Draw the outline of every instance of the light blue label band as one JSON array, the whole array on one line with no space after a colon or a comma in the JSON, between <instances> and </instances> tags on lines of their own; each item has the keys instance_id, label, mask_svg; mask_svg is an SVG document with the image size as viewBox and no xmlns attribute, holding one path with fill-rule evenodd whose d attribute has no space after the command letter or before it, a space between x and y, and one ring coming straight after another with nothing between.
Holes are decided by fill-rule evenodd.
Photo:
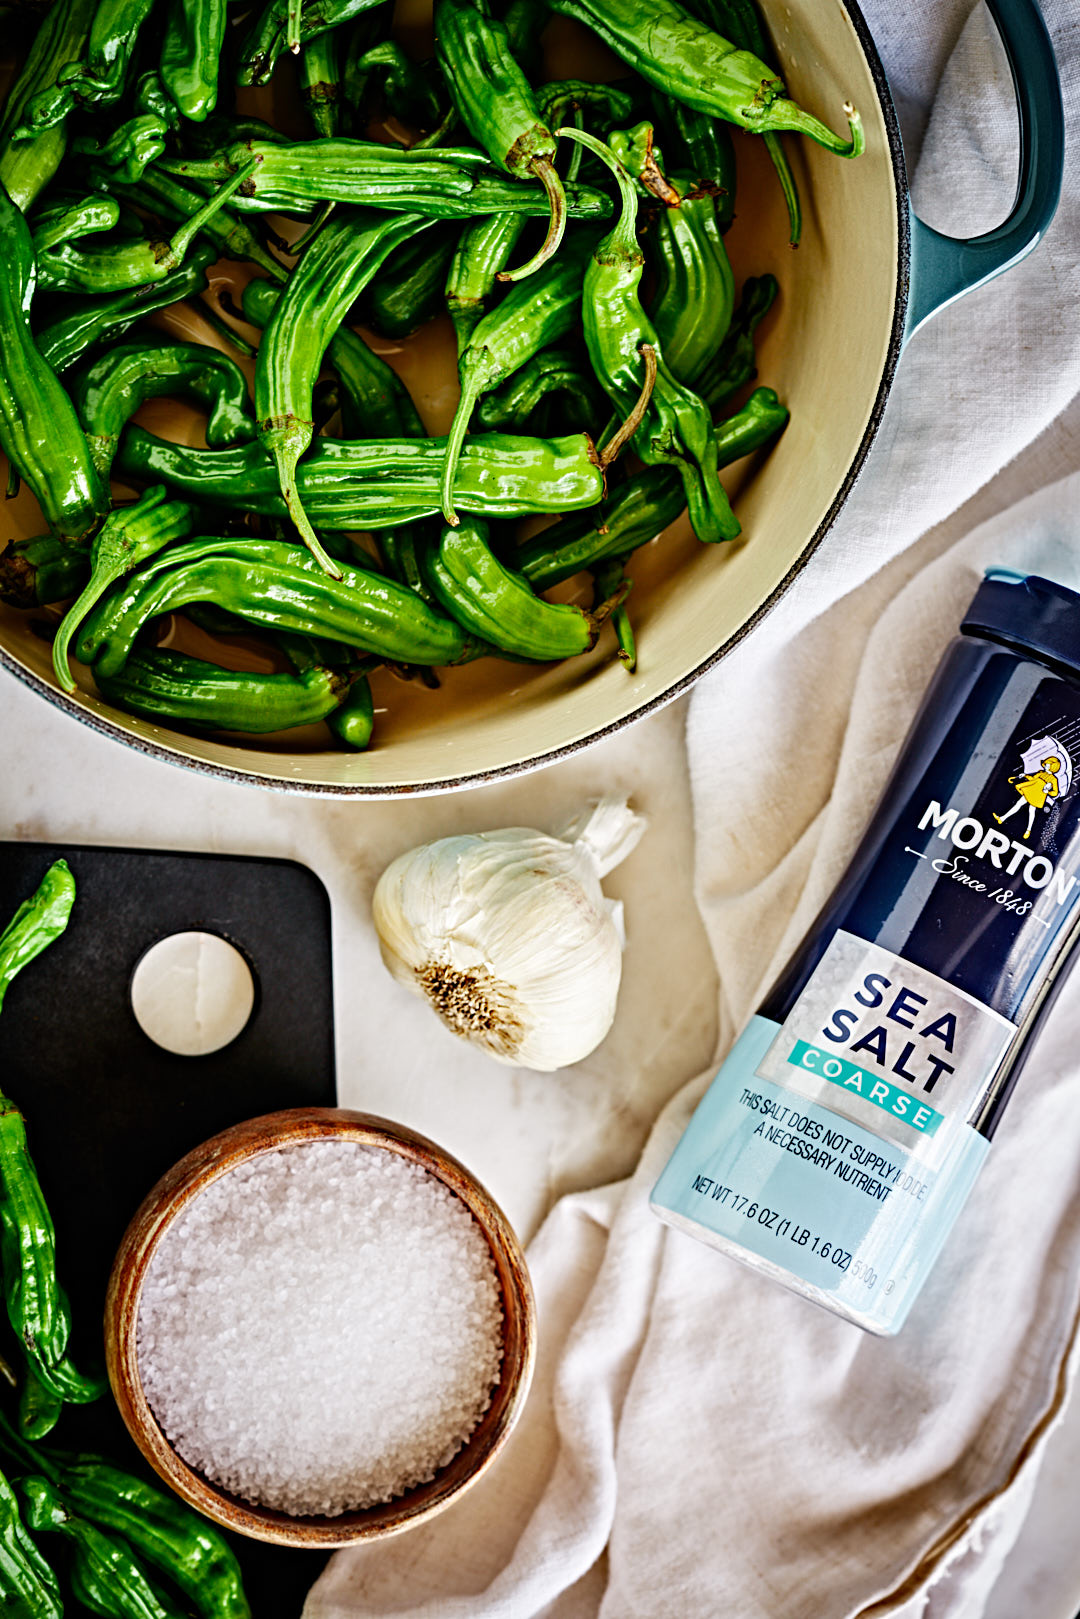
<instances>
[{"instance_id":1,"label":"light blue label band","mask_svg":"<svg viewBox=\"0 0 1080 1619\"><path fill-rule=\"evenodd\" d=\"M723 1247L756 1268L785 1273L798 1290L884 1334L898 1330L940 1251L985 1158L988 1142L966 1125L949 1123L931 1169L918 1156L823 1106L758 1076L755 1071L777 1032L776 1022L756 1016L741 1036L699 1106L653 1191L653 1210Z\"/></svg>"},{"instance_id":2,"label":"light blue label band","mask_svg":"<svg viewBox=\"0 0 1080 1619\"><path fill-rule=\"evenodd\" d=\"M924 1103L918 1096L864 1070L847 1060L825 1051L800 1039L795 1044L787 1059L788 1063L805 1069L830 1081L850 1093L854 1093L893 1116L901 1119L919 1132L932 1136L943 1121L943 1115Z\"/></svg>"}]
</instances>

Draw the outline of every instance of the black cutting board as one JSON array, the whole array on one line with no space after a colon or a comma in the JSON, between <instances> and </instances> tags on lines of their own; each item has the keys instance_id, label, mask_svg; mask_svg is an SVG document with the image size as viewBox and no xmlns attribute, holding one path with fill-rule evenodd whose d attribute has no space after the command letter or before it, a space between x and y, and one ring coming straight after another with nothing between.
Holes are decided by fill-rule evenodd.
<instances>
[{"instance_id":1,"label":"black cutting board","mask_svg":"<svg viewBox=\"0 0 1080 1619\"><path fill-rule=\"evenodd\" d=\"M108 1273L123 1231L141 1201L162 1173L193 1147L231 1124L283 1107L335 1104L330 903L325 889L313 873L296 863L279 860L0 841L0 930L57 857L66 858L75 876L77 896L68 931L11 984L0 1017L0 1086L26 1114L30 1144L56 1225L60 1274L73 1302L75 1358L101 1363L101 1313ZM132 971L148 948L173 933L195 929L219 934L243 952L256 980L255 1006L246 1028L228 1047L205 1057L179 1057L161 1049L142 1032L131 1009L129 988ZM256 1619L295 1619L325 1558L230 1536L240 1559ZM94 1448L134 1471L148 1473L109 1396L93 1407L66 1407L54 1438L64 1448Z\"/></svg>"}]
</instances>

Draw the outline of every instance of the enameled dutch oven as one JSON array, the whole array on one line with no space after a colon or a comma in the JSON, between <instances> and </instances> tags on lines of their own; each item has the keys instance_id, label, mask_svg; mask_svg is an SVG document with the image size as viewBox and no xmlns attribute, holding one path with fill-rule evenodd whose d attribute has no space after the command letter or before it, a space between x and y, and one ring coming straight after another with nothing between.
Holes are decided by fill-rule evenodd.
<instances>
[{"instance_id":1,"label":"enameled dutch oven","mask_svg":"<svg viewBox=\"0 0 1080 1619\"><path fill-rule=\"evenodd\" d=\"M366 755L335 752L322 728L254 740L185 735L116 711L97 695L88 671L75 666L81 687L71 699L52 680L49 645L20 612L0 613L0 655L6 667L51 700L103 733L158 757L251 784L358 797L450 790L537 768L613 731L676 697L752 630L821 543L868 455L904 343L932 313L1014 264L1036 245L1057 207L1063 160L1063 111L1054 55L1036 0L988 0L1012 67L1019 107L1020 153L1018 197L1006 223L973 241L947 239L913 216L899 130L885 76L867 27L853 0L790 0L765 7L791 96L842 129L842 104L849 98L863 113L868 149L858 161L845 162L802 139L787 142L806 201L804 236L797 255L787 247L784 205L759 143L738 134L739 215L728 239L736 276L773 271L782 292L761 336L758 380L775 388L791 411L791 424L775 449L725 476L743 526L744 539L728 547L697 545L683 521L635 556L633 606L640 656L638 673L629 678L603 638L593 655L534 670L489 661L448 673L437 693L376 676L376 743ZM437 329L397 359L433 431L444 431L454 399L451 346ZM558 77L581 68L581 36L556 22L548 66ZM39 532L36 508L25 498L19 530ZM254 646L232 661L259 666ZM171 435L152 410L146 422Z\"/></svg>"}]
</instances>

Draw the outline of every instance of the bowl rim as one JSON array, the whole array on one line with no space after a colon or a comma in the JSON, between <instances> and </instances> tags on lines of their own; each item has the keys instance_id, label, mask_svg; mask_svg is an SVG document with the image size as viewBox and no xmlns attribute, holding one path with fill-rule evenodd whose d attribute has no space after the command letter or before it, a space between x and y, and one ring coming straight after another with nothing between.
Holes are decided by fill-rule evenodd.
<instances>
[{"instance_id":1,"label":"bowl rim","mask_svg":"<svg viewBox=\"0 0 1080 1619\"><path fill-rule=\"evenodd\" d=\"M146 1461L186 1503L228 1530L266 1542L301 1549L328 1549L388 1537L435 1517L483 1476L503 1449L524 1407L536 1363L536 1305L522 1247L505 1214L477 1178L453 1155L422 1134L377 1115L350 1109L308 1107L278 1111L235 1124L192 1150L160 1178L143 1201L122 1237L109 1277L104 1318L107 1371L122 1420ZM138 1371L137 1326L142 1289L157 1248L174 1221L205 1189L243 1163L269 1152L322 1139L346 1140L393 1151L428 1170L464 1202L486 1238L499 1276L505 1320L502 1368L489 1411L451 1462L430 1481L388 1502L335 1516L296 1517L245 1501L214 1484L183 1461L164 1434L147 1400ZM482 1448L470 1459L469 1450L478 1438Z\"/></svg>"},{"instance_id":2,"label":"bowl rim","mask_svg":"<svg viewBox=\"0 0 1080 1619\"><path fill-rule=\"evenodd\" d=\"M93 711L28 668L0 645L0 664L43 698L100 734L159 761L225 781L299 796L374 800L434 796L512 779L543 769L605 739L676 701L742 642L771 611L810 562L836 520L864 466L879 429L903 345L910 286L911 225L908 177L899 123L886 74L870 30L856 0L836 0L853 27L873 81L885 127L893 177L898 235L897 270L892 327L876 395L866 426L830 506L785 575L739 627L692 670L677 678L669 687L622 716L558 746L522 759L465 774L422 782L388 783L304 781L192 757L167 744L132 734L106 716Z\"/></svg>"}]
</instances>

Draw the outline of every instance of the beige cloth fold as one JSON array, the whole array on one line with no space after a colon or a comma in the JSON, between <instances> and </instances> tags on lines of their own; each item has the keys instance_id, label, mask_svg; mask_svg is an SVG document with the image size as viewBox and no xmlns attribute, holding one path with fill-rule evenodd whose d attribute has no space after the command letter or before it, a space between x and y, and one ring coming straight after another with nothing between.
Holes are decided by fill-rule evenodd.
<instances>
[{"instance_id":1,"label":"beige cloth fold","mask_svg":"<svg viewBox=\"0 0 1080 1619\"><path fill-rule=\"evenodd\" d=\"M308 1599L306 1619L401 1615L418 1619L675 1619L722 1614L738 1619L975 1619L1023 1518L1046 1436L1072 1386L1080 1287L1080 980L1055 1008L967 1208L902 1335L876 1341L652 1219L647 1194L714 1070L688 1083L661 1114L630 1181L560 1201L529 1250L542 1321L538 1379L520 1428L489 1477L438 1521L389 1543L339 1553ZM997 564L1047 573L1080 589L1080 410L1079 189L1071 172L1058 222L1042 249L1016 271L937 318L905 354L872 458L820 555L762 628L696 690L686 736L694 794L698 899L719 973L722 1054L846 867L921 695L986 566ZM918 121L921 70L903 33L955 43L927 120L915 191L930 221L957 232L991 225L1007 204L1015 160L1011 90L984 11L962 4L928 6L916 22L879 0L865 9ZM1072 129L1077 130L1080 30L1068 0L1046 5L1061 59Z\"/></svg>"}]
</instances>

